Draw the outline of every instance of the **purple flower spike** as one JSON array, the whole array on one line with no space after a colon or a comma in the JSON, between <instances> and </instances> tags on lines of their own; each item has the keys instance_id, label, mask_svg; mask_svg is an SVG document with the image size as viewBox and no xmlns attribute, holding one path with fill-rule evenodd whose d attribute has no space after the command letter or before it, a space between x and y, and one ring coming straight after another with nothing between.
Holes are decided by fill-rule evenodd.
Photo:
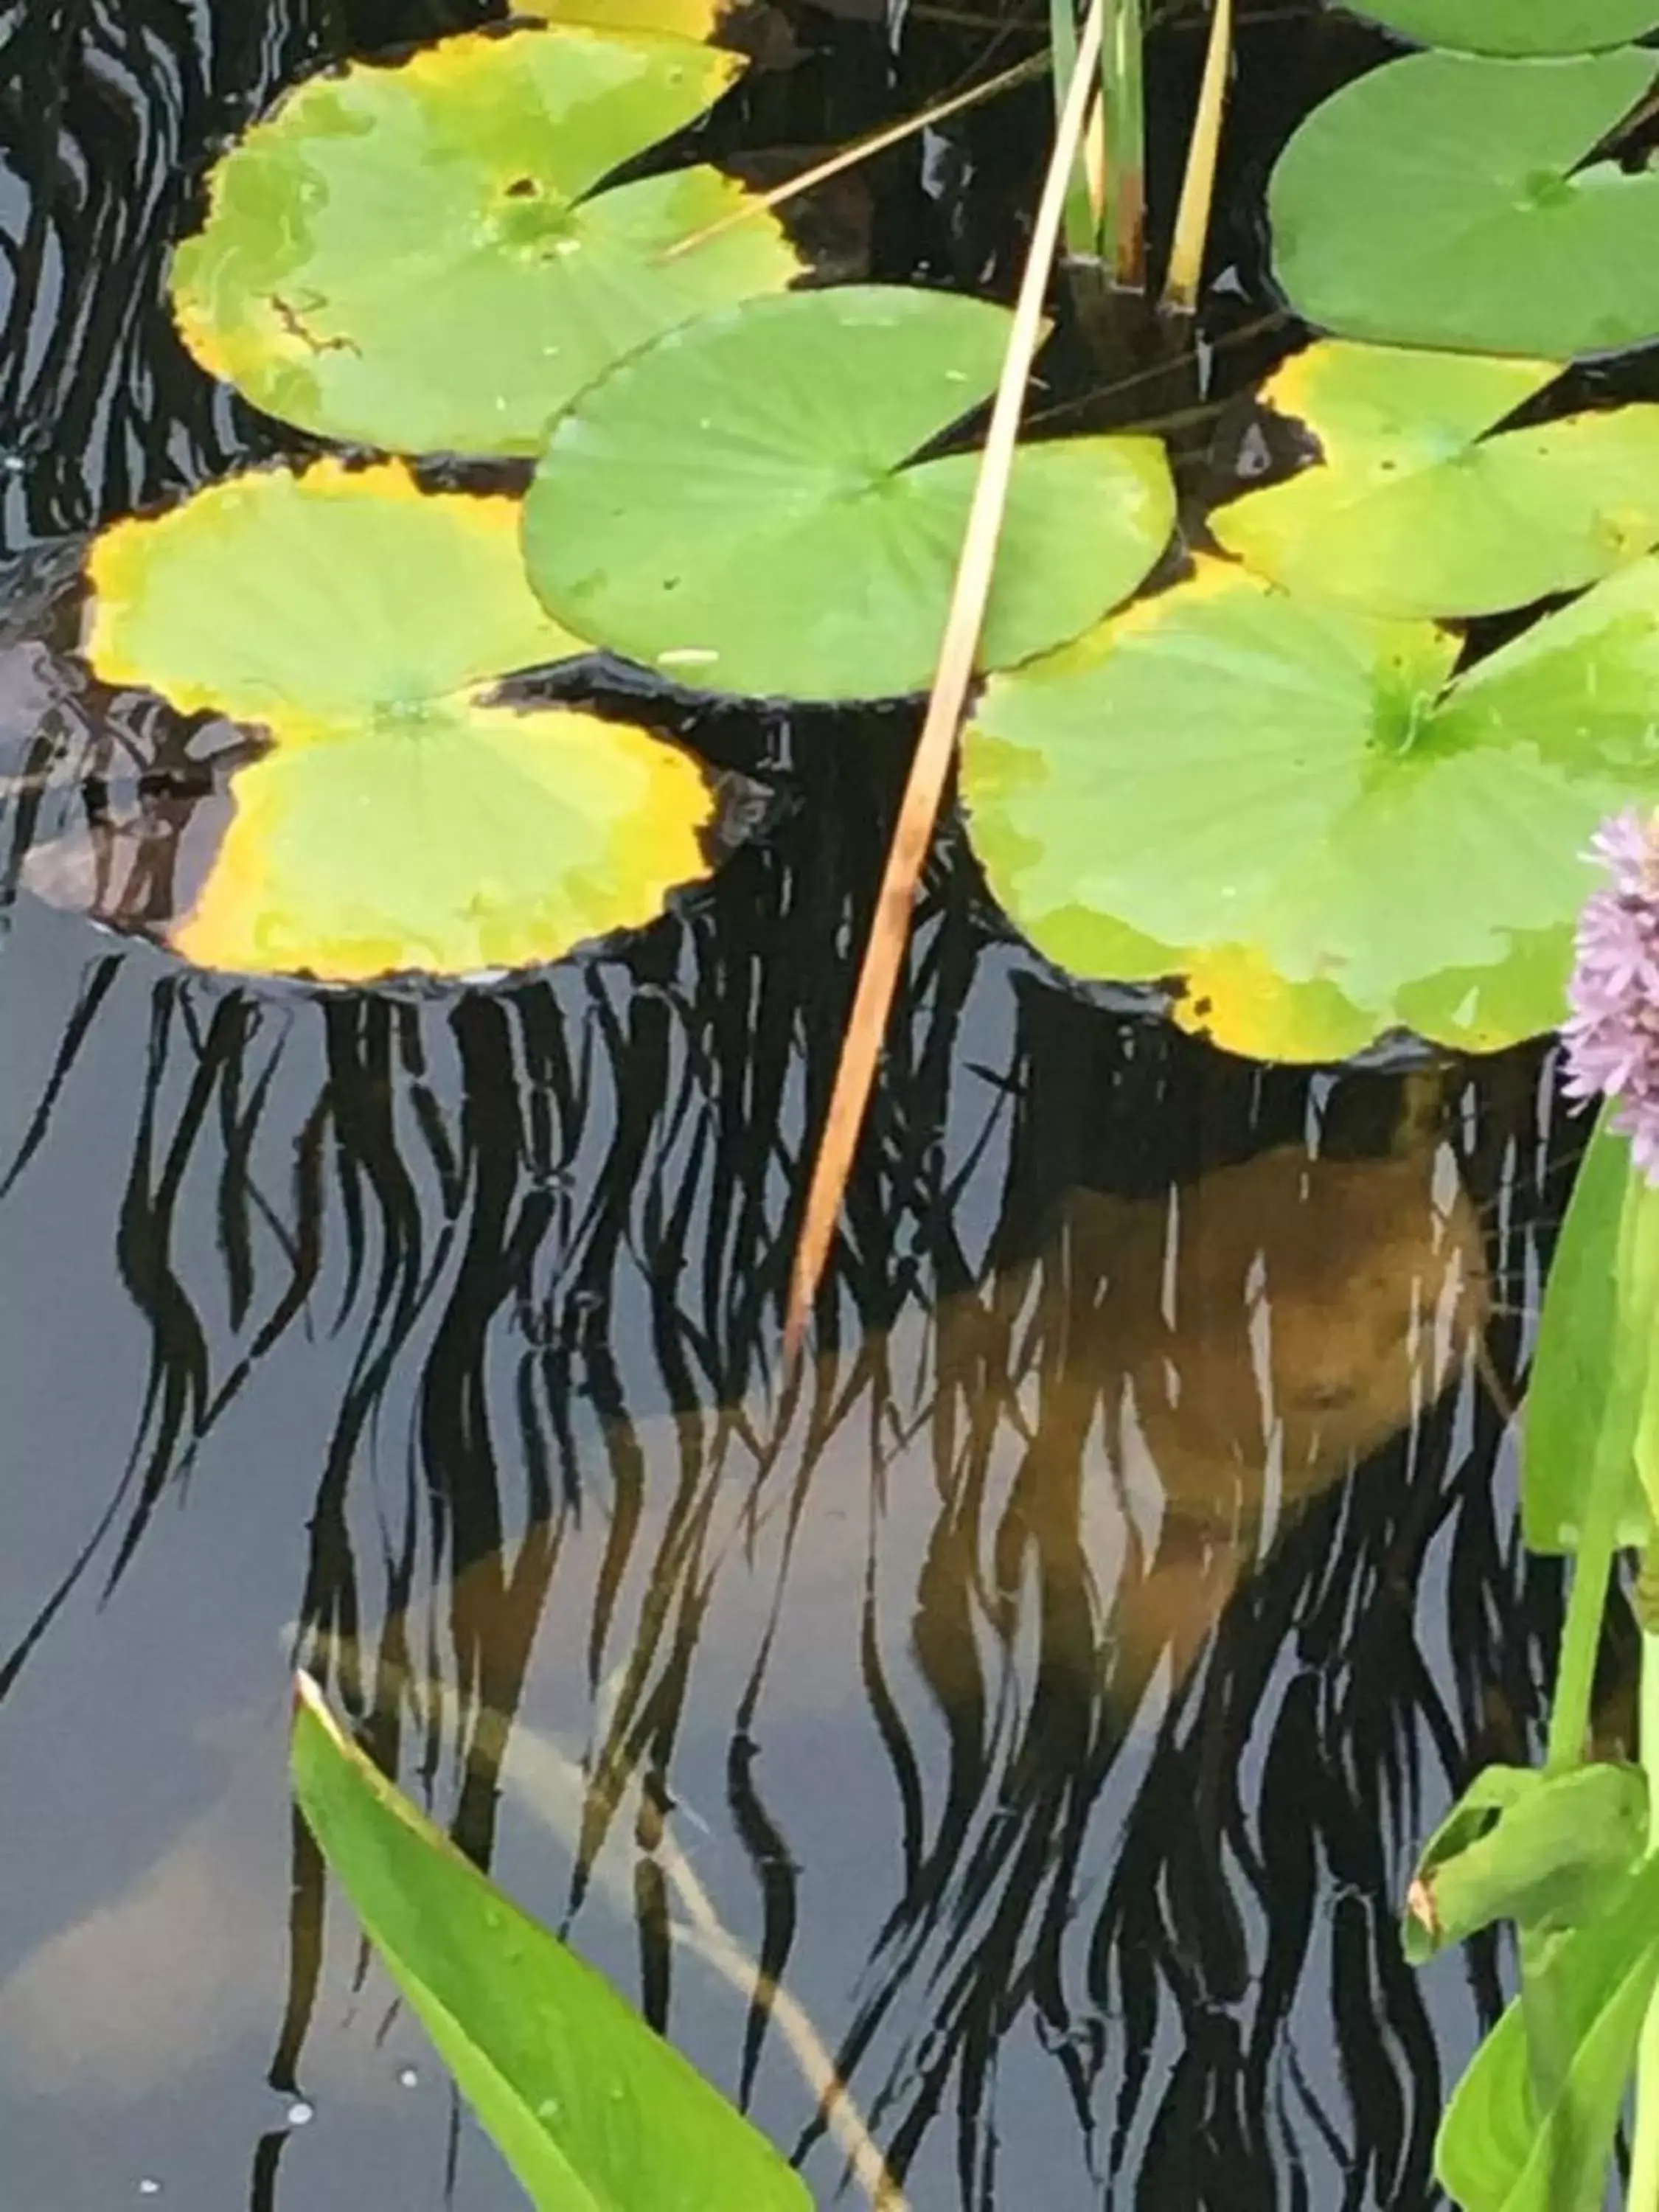
<instances>
[{"instance_id":1,"label":"purple flower spike","mask_svg":"<svg viewBox=\"0 0 1659 2212\"><path fill-rule=\"evenodd\" d=\"M1565 1090L1577 1101L1604 1095L1620 1103L1613 1126L1632 1139L1633 1159L1650 1183L1659 1184L1659 818L1631 810L1607 820L1593 839L1589 855L1607 870L1612 882L1587 899L1577 926L1575 968L1569 991L1571 1013L1561 1030L1566 1049Z\"/></svg>"}]
</instances>

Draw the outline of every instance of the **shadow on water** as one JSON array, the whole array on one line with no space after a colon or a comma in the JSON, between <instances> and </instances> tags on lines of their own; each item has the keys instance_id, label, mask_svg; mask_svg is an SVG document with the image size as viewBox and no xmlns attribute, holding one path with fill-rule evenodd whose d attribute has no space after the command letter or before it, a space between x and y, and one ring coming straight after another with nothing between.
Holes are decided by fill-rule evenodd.
<instances>
[{"instance_id":1,"label":"shadow on water","mask_svg":"<svg viewBox=\"0 0 1659 2212\"><path fill-rule=\"evenodd\" d=\"M776 785L767 830L639 938L491 991L323 994L223 983L38 902L27 869L122 791L152 826L224 735L198 727L160 769L145 704L76 688L61 592L80 532L273 449L279 434L187 368L159 306L163 251L216 143L319 59L489 12L337 0L30 0L0 14L7 280L0 402L8 586L0 692L5 880L0 1138L7 1545L0 1567L0 1744L13 1838L0 1936L0 2103L17 2201L68 2210L149 2192L191 2208L514 2203L337 1911L283 1796L284 1668L300 1656L470 1852L582 1944L838 2198L844 2166L773 1984L810 2020L922 2211L1425 2205L1442 2091L1500 1999L1493 1954L1408 1973L1394 1919L1414 1841L1473 1765L1534 1745L1559 1622L1559 1577L1518 1547L1510 1434L1540 1272L1577 1146L1536 1051L1427 1077L1260 1069L1066 992L1005 933L957 838L939 853L812 1359L786 1375L777 1332L798 1194L913 723L907 714L689 718L690 740ZM744 142L822 143L902 112L1030 31L803 7L785 17L793 66L759 73L726 128ZM1006 276L1018 148L1006 111L883 167L869 230L878 273L966 283ZM178 854L161 835L119 878L139 908ZM1262 90L1268 140L1300 112L1280 70ZM1239 297L1260 294L1259 243L1238 217Z\"/></svg>"}]
</instances>

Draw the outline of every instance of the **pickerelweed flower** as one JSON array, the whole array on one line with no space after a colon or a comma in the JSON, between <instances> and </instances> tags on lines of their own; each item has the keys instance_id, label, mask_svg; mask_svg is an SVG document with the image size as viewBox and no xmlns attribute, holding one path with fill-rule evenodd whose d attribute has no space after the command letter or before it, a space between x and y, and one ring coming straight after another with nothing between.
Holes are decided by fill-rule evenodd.
<instances>
[{"instance_id":1,"label":"pickerelweed flower","mask_svg":"<svg viewBox=\"0 0 1659 2212\"><path fill-rule=\"evenodd\" d=\"M1586 901L1577 929L1575 968L1569 989L1571 1012L1561 1030L1566 1050L1565 1091L1578 1101L1605 1096L1619 1104L1613 1127L1631 1138L1633 1160L1650 1183L1659 1184L1659 817L1632 809L1607 820L1594 837L1589 855L1607 868L1612 881Z\"/></svg>"}]
</instances>

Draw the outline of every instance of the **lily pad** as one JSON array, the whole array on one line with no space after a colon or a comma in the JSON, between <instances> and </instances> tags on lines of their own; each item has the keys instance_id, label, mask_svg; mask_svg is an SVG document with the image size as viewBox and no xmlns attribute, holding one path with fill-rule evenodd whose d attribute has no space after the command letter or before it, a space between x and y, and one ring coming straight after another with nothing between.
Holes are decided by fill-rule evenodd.
<instances>
[{"instance_id":1,"label":"lily pad","mask_svg":"<svg viewBox=\"0 0 1659 2212\"><path fill-rule=\"evenodd\" d=\"M699 688L824 700L895 696L923 688L933 676L979 460L974 453L911 459L994 388L1012 319L1002 308L951 294L851 285L749 303L679 330L611 372L556 422L526 507L526 550L532 581L552 611L584 635ZM1167 542L1174 517L1174 492L1162 447L1153 438L1082 438L1024 447L1017 461L982 647L983 665L1006 665L1072 637L1135 588Z\"/></svg>"},{"instance_id":2,"label":"lily pad","mask_svg":"<svg viewBox=\"0 0 1659 2212\"><path fill-rule=\"evenodd\" d=\"M691 760L642 732L566 708L519 712L470 703L440 708L401 727L380 724L274 751L231 780L236 816L194 909L172 933L174 949L198 964L249 974L304 974L325 981L351 981L412 970L449 975L515 968L556 957L577 945L656 918L670 890L707 873L698 836L711 811L708 789Z\"/></svg>"},{"instance_id":3,"label":"lily pad","mask_svg":"<svg viewBox=\"0 0 1659 2212\"><path fill-rule=\"evenodd\" d=\"M119 521L100 535L91 551L85 653L106 683L153 689L185 713L211 710L293 733L296 725L397 716L501 675L570 658L586 648L542 609L525 581L519 545L520 504L511 498L423 494L404 465L392 462L359 471L325 459L300 475L281 468L228 478L161 515Z\"/></svg>"},{"instance_id":4,"label":"lily pad","mask_svg":"<svg viewBox=\"0 0 1659 2212\"><path fill-rule=\"evenodd\" d=\"M1352 9L1420 44L1487 55L1522 57L1575 55L1619 46L1659 26L1657 0L1354 0Z\"/></svg>"},{"instance_id":5,"label":"lily pad","mask_svg":"<svg viewBox=\"0 0 1659 2212\"><path fill-rule=\"evenodd\" d=\"M772 216L761 210L681 253L668 250L752 204L737 182L702 166L595 191L615 167L696 118L742 71L741 58L667 33L571 27L446 39L392 67L362 64L303 83L216 166L205 228L178 250L172 280L181 334L198 360L270 413L312 431L404 452L534 453L552 414L613 360L704 309L788 284L801 266Z\"/></svg>"},{"instance_id":6,"label":"lily pad","mask_svg":"<svg viewBox=\"0 0 1659 2212\"><path fill-rule=\"evenodd\" d=\"M1626 49L1576 59L1515 62L1436 52L1413 55L1358 78L1315 110L1292 137L1274 170L1268 191L1275 274L1297 311L1311 323L1345 336L1430 347L1564 359L1636 345L1659 335L1659 173L1627 174L1607 160L1580 166L1650 89L1659 56Z\"/></svg>"},{"instance_id":7,"label":"lily pad","mask_svg":"<svg viewBox=\"0 0 1659 2212\"><path fill-rule=\"evenodd\" d=\"M1555 378L1556 364L1516 358L1485 358L1334 341L1316 345L1288 363L1261 394L1267 406L1302 422L1317 441L1320 459L1286 483L1249 493L1209 516L1211 532L1225 549L1285 588L1390 616L1477 616L1578 588L1659 543L1659 407L1642 405L1583 415L1488 437L1481 434Z\"/></svg>"},{"instance_id":8,"label":"lily pad","mask_svg":"<svg viewBox=\"0 0 1659 2212\"><path fill-rule=\"evenodd\" d=\"M107 682L154 689L186 713L211 708L265 729L273 750L231 777L235 814L192 910L171 933L177 950L205 965L348 981L414 969L459 975L552 959L580 941L654 918L668 890L705 872L698 836L711 811L706 786L689 758L639 731L562 708L520 714L489 702L496 678L583 650L531 597L519 558L520 503L510 499L422 495L400 463L356 472L326 461L303 476L267 471L221 483L161 518L118 524L94 548L87 655Z\"/></svg>"},{"instance_id":9,"label":"lily pad","mask_svg":"<svg viewBox=\"0 0 1659 2212\"><path fill-rule=\"evenodd\" d=\"M1581 853L1598 819L1633 799L1659 799L1659 734L1650 705L1659 678L1659 559L1624 569L1454 684L1448 681L1458 642L1431 623L1386 622L1281 593L1246 571L1206 561L1189 581L1106 623L1067 649L992 681L966 741L963 784L975 843L1003 905L1048 956L1085 975L1173 980L1186 988L1178 1017L1231 1048L1271 1058L1339 1059L1399 1025L1461 1048L1493 1050L1560 1019L1575 917L1592 878Z\"/></svg>"}]
</instances>

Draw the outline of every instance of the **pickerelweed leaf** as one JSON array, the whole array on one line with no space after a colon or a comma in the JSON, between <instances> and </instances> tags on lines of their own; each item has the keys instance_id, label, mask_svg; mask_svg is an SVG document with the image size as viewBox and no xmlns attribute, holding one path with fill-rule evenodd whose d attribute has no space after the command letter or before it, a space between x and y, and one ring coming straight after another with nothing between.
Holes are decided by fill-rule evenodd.
<instances>
[{"instance_id":1,"label":"pickerelweed leaf","mask_svg":"<svg viewBox=\"0 0 1659 2212\"><path fill-rule=\"evenodd\" d=\"M1618 47L1659 26L1659 0L1344 0L1350 12L1364 15L1423 45L1495 56L1569 56Z\"/></svg>"},{"instance_id":2,"label":"pickerelweed leaf","mask_svg":"<svg viewBox=\"0 0 1659 2212\"><path fill-rule=\"evenodd\" d=\"M294 1730L292 1772L301 1810L380 1954L538 2212L811 2212L806 2187L768 2142L634 2012L604 1978L495 1888L339 1731L313 1686L302 1681Z\"/></svg>"},{"instance_id":3,"label":"pickerelweed leaf","mask_svg":"<svg viewBox=\"0 0 1659 2212\"><path fill-rule=\"evenodd\" d=\"M595 190L616 167L694 119L744 66L739 57L665 33L568 27L446 39L392 67L362 64L301 84L214 169L205 228L178 249L172 279L181 334L198 359L270 413L314 432L407 453L532 453L557 408L620 356L706 308L787 285L801 268L773 216L759 211L679 254L667 250L750 204L738 184L702 166Z\"/></svg>"},{"instance_id":4,"label":"pickerelweed leaf","mask_svg":"<svg viewBox=\"0 0 1659 2212\"><path fill-rule=\"evenodd\" d=\"M1261 398L1279 415L1299 421L1317 442L1319 459L1285 483L1249 493L1209 515L1210 530L1227 550L1286 589L1392 617L1476 617L1580 587L1659 543L1659 406L1635 405L1487 436L1485 432L1555 378L1558 364L1328 341L1293 358L1264 388Z\"/></svg>"},{"instance_id":5,"label":"pickerelweed leaf","mask_svg":"<svg viewBox=\"0 0 1659 2212\"><path fill-rule=\"evenodd\" d=\"M1620 1229L1632 1171L1628 1139L1613 1133L1604 1113L1581 1162L1550 1265L1524 1407L1522 1500L1523 1540L1528 1551L1547 1554L1574 1554L1585 1528L1591 1484L1607 1480L1619 1483L1626 1498L1617 1538L1621 1545L1646 1545L1651 1532L1633 1452L1648 1357L1644 1345L1634 1358L1622 1340L1619 1273Z\"/></svg>"},{"instance_id":6,"label":"pickerelweed leaf","mask_svg":"<svg viewBox=\"0 0 1659 2212\"><path fill-rule=\"evenodd\" d=\"M1580 1925L1619 1893L1644 1853L1648 1828L1648 1787L1640 1766L1600 1761L1560 1772L1504 1767L1488 1768L1477 1777L1425 1846L1408 1893L1401 1930L1406 1956L1415 1965L1499 1920L1511 1920L1526 1933L1555 1933Z\"/></svg>"},{"instance_id":7,"label":"pickerelweed leaf","mask_svg":"<svg viewBox=\"0 0 1659 2212\"><path fill-rule=\"evenodd\" d=\"M1583 849L1600 817L1636 799L1659 798L1659 738L1651 704L1659 678L1659 559L1625 568L1447 688L1457 641L1428 623L1386 623L1279 592L1243 569L1205 561L1188 584L1132 606L1069 647L992 679L966 738L963 787L975 847L1005 908L1048 957L1086 976L1174 980L1185 987L1176 1018L1232 1049L1267 1057L1334 1059L1401 1024L1463 1048L1490 1049L1551 1027L1562 1017L1575 917L1592 878Z\"/></svg>"},{"instance_id":8,"label":"pickerelweed leaf","mask_svg":"<svg viewBox=\"0 0 1659 2212\"><path fill-rule=\"evenodd\" d=\"M1463 2212L1601 2212L1608 2162L1644 2015L1659 1972L1659 1859L1648 1858L1613 1905L1557 1944L1528 1985L1524 2004L1548 2008L1553 2041L1574 2055L1559 2090L1541 2110L1533 2096L1522 1998L1511 2002L1452 2093L1436 2142L1436 2174Z\"/></svg>"},{"instance_id":9,"label":"pickerelweed leaf","mask_svg":"<svg viewBox=\"0 0 1659 2212\"><path fill-rule=\"evenodd\" d=\"M228 480L159 518L118 524L94 547L87 653L106 681L154 689L187 713L210 708L264 729L273 750L232 778L236 815L193 908L172 931L177 949L205 965L349 981L410 969L464 975L551 960L580 942L654 919L668 890L706 872L699 836L712 810L708 787L690 759L643 732L561 708L522 714L488 703L496 679L582 649L536 605L523 578L517 501L421 493L400 463L355 472L325 461L300 477L279 470Z\"/></svg>"},{"instance_id":10,"label":"pickerelweed leaf","mask_svg":"<svg viewBox=\"0 0 1659 2212\"><path fill-rule=\"evenodd\" d=\"M697 688L823 700L883 697L921 690L933 677L977 466L974 453L914 462L911 458L994 389L1011 320L1004 309L951 294L849 285L750 302L681 328L611 371L556 422L526 506L526 550L532 580L549 608L580 634ZM1174 520L1174 490L1160 443L1137 437L1073 439L1024 447L1017 460L983 642L982 665L1003 666L1075 635L1135 588L1166 544Z\"/></svg>"},{"instance_id":11,"label":"pickerelweed leaf","mask_svg":"<svg viewBox=\"0 0 1659 2212\"><path fill-rule=\"evenodd\" d=\"M1625 49L1577 59L1512 62L1435 52L1413 55L1357 79L1316 109L1295 134L1275 167L1268 192L1275 274L1300 315L1338 335L1391 343L1564 360L1632 346L1659 335L1659 173L1626 173L1608 160L1583 163L1647 94L1659 69L1659 55Z\"/></svg>"}]
</instances>

